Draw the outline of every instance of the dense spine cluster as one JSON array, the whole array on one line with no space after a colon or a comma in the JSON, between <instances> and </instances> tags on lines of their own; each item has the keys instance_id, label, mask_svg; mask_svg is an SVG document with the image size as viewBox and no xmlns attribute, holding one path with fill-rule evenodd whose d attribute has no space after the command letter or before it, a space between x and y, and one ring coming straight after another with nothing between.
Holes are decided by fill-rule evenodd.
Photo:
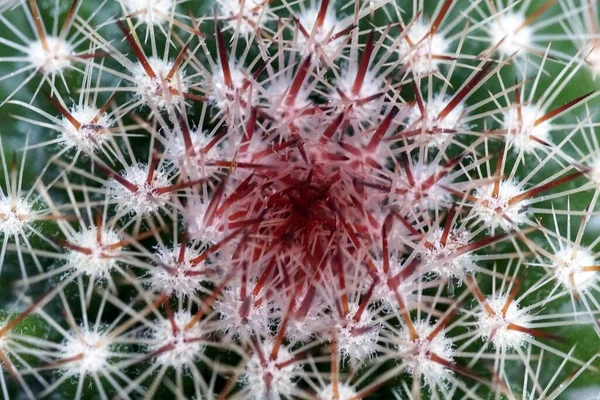
<instances>
[{"instance_id":1,"label":"dense spine cluster","mask_svg":"<svg viewBox=\"0 0 600 400\"><path fill-rule=\"evenodd\" d=\"M595 111L597 92L571 83L597 74L596 44L600 39L596 2L589 0L505 1L217 0L209 5L191 0L72 2L13 0L0 4L1 81L8 81L0 110L9 109L15 129L1 131L0 260L4 293L0 325L0 387L4 398L136 398L353 400L371 398L553 399L567 394L572 382L597 381L600 365L600 283L598 197L600 190L600 158Z\"/></svg>"}]
</instances>

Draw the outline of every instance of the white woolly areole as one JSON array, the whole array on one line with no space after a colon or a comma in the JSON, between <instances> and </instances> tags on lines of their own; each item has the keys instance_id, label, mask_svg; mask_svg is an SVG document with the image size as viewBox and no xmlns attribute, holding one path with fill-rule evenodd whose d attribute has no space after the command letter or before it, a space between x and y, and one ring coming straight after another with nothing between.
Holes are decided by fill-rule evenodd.
<instances>
[{"instance_id":1,"label":"white woolly areole","mask_svg":"<svg viewBox=\"0 0 600 400\"><path fill-rule=\"evenodd\" d=\"M343 36L334 40L329 40L340 30L337 26L340 22L336 16L334 8L330 6L326 13L322 26L313 33L319 12L319 7L312 7L308 8L299 15L299 21L309 36L308 39L300 30L297 35L297 45L304 50L304 53L312 53L323 54L332 63L339 54L343 45Z\"/></svg>"},{"instance_id":2,"label":"white woolly areole","mask_svg":"<svg viewBox=\"0 0 600 400\"><path fill-rule=\"evenodd\" d=\"M554 261L555 275L558 281L564 286L570 290L587 291L598 281L598 275L597 271L584 271L584 267L591 267L596 265L596 260L589 250L582 248L574 248L569 246L559 251L555 256L557 261Z\"/></svg>"},{"instance_id":3,"label":"white woolly areole","mask_svg":"<svg viewBox=\"0 0 600 400\"><path fill-rule=\"evenodd\" d=\"M509 324L513 324L522 327L527 328L531 319L528 313L520 310L515 301L511 302L504 317L502 311L508 299L508 295L503 295L486 298L487 303L494 312L492 316L484 309L480 310L477 317L477 331L486 340L491 340L495 348L504 350L520 348L525 344L530 335L524 332L509 328Z\"/></svg>"},{"instance_id":4,"label":"white woolly areole","mask_svg":"<svg viewBox=\"0 0 600 400\"><path fill-rule=\"evenodd\" d=\"M41 40L30 43L26 55L29 63L37 69L49 74L56 74L71 66L72 61L71 57L75 54L71 44L64 40L53 36L46 36L47 50Z\"/></svg>"},{"instance_id":5,"label":"white woolly areole","mask_svg":"<svg viewBox=\"0 0 600 400\"><path fill-rule=\"evenodd\" d=\"M171 79L167 80L170 72L174 64L169 61L165 61L159 58L151 57L147 59L149 64L156 77L152 77L147 74L142 64L138 62L133 72L133 80L135 87L135 96L146 104L152 105L160 110L166 109L169 104L174 105L181 101L183 94L188 92L185 78L183 73L178 69L174 73Z\"/></svg>"},{"instance_id":6,"label":"white woolly areole","mask_svg":"<svg viewBox=\"0 0 600 400\"><path fill-rule=\"evenodd\" d=\"M351 386L341 382L337 382L337 397L335 397L335 400L349 400L354 398L357 393L355 389ZM332 382L320 390L317 395L319 400L334 400L334 388Z\"/></svg>"},{"instance_id":7,"label":"white woolly areole","mask_svg":"<svg viewBox=\"0 0 600 400\"><path fill-rule=\"evenodd\" d=\"M429 36L430 27L421 21L416 21L408 30L407 34L410 41L410 45L405 36L398 48L399 54L402 63L409 64L413 72L417 75L427 74L437 70L441 60L432 58L432 56L445 55L450 46L450 42L443 37L439 32Z\"/></svg>"},{"instance_id":8,"label":"white woolly areole","mask_svg":"<svg viewBox=\"0 0 600 400\"><path fill-rule=\"evenodd\" d=\"M380 106L377 99L362 103L358 102L380 93L383 87L383 81L377 77L375 73L371 71L367 71L362 85L357 93L352 92L357 72L357 66L354 64L342 71L340 78L336 80L336 86L346 97L352 106L349 117L363 121L368 121L376 119L380 116ZM334 102L343 102L337 90L336 89L331 95Z\"/></svg>"},{"instance_id":9,"label":"white woolly areole","mask_svg":"<svg viewBox=\"0 0 600 400\"><path fill-rule=\"evenodd\" d=\"M249 292L250 300L247 316L243 316L240 312L246 306L240 296L240 288L237 286L231 286L226 288L214 303L214 309L220 316L222 330L230 334L235 338L240 337L247 340L253 333L264 334L269 331L272 306L268 301L262 301L257 307L255 298ZM252 288L253 284L249 282L248 287Z\"/></svg>"},{"instance_id":10,"label":"white woolly areole","mask_svg":"<svg viewBox=\"0 0 600 400\"><path fill-rule=\"evenodd\" d=\"M217 71L213 71L212 79L208 84L207 90L209 94L209 99L213 105L223 111L236 109L236 112L245 113L246 107L242 105L242 101L248 104L250 92L254 99L255 93L252 83L245 88L244 87L246 80L251 78L251 74L245 72L237 62L229 61L230 68L231 86L227 85L221 66Z\"/></svg>"},{"instance_id":11,"label":"white woolly areole","mask_svg":"<svg viewBox=\"0 0 600 400\"><path fill-rule=\"evenodd\" d=\"M373 357L377 351L377 344L379 337L381 326L374 321L368 309L363 310L358 323L353 318L359 308L359 303L351 303L349 306L349 311L345 318L340 320L338 316L335 327L337 331L336 338L338 347L343 358L352 362L359 362L367 360Z\"/></svg>"},{"instance_id":12,"label":"white woolly areole","mask_svg":"<svg viewBox=\"0 0 600 400\"><path fill-rule=\"evenodd\" d=\"M474 196L479 200L474 204L473 211L474 215L487 226L493 230L499 227L504 230L509 230L528 221L527 201L521 201L516 204L509 205L509 200L522 192L517 183L511 180L507 180L500 183L498 197L493 197L494 185L489 185L483 188L477 189Z\"/></svg>"},{"instance_id":13,"label":"white woolly areole","mask_svg":"<svg viewBox=\"0 0 600 400\"><path fill-rule=\"evenodd\" d=\"M253 354L246 364L244 374L240 377L240 381L246 386L247 395L243 398L251 400L274 400L290 396L294 393L296 385L295 382L297 374L301 372L301 366L297 363L293 363L287 364L280 368L277 364L287 361L293 357L290 353L283 345L279 348L276 361L269 358L273 348L273 342L266 342L262 344L261 352L265 360L264 366L258 354Z\"/></svg>"},{"instance_id":14,"label":"white woolly areole","mask_svg":"<svg viewBox=\"0 0 600 400\"><path fill-rule=\"evenodd\" d=\"M21 198L12 199L0 193L0 233L5 235L4 240L8 240L8 236L27 235L31 233L28 227L31 222L29 218L33 211L32 204Z\"/></svg>"},{"instance_id":15,"label":"white woolly areole","mask_svg":"<svg viewBox=\"0 0 600 400\"><path fill-rule=\"evenodd\" d=\"M190 202L184 214L184 217L188 224L188 230L191 237L206 244L214 244L220 242L226 235L223 229L224 225L226 222L222 216L215 215L211 223L205 223L204 219L208 209L209 203L208 201L204 202L200 200Z\"/></svg>"},{"instance_id":16,"label":"white woolly areole","mask_svg":"<svg viewBox=\"0 0 600 400\"><path fill-rule=\"evenodd\" d=\"M205 263L201 263L197 265L193 265L192 260L202 254L199 249L189 246L185 247L183 262L178 262L181 245L179 244L174 248L169 250L161 248L157 248L155 254L160 264L150 270L150 285L153 290L166 295L189 296L195 295L200 288L203 281L212 281L215 277ZM206 275L201 273L206 271Z\"/></svg>"},{"instance_id":17,"label":"white woolly areole","mask_svg":"<svg viewBox=\"0 0 600 400\"><path fill-rule=\"evenodd\" d=\"M498 50L503 56L508 56L522 49L526 49L530 48L533 34L531 27L523 25L526 20L525 16L520 13L505 13L495 17L490 27L491 42L493 47L498 45Z\"/></svg>"},{"instance_id":18,"label":"white woolly areole","mask_svg":"<svg viewBox=\"0 0 600 400\"><path fill-rule=\"evenodd\" d=\"M143 215L154 213L167 204L170 198L170 193L159 193L158 189L167 187L171 184L168 176L166 172L160 168L155 171L152 182L146 183L148 172L148 166L144 164L138 164L131 167L121 174L127 181L137 186L137 190L131 191L114 179L108 180L106 184L111 189L111 199L116 203L119 210L132 213Z\"/></svg>"},{"instance_id":19,"label":"white woolly areole","mask_svg":"<svg viewBox=\"0 0 600 400\"><path fill-rule=\"evenodd\" d=\"M282 76L272 80L269 84L267 88L268 95L265 101L271 103L271 107L280 107L298 111L312 104L309 98L312 92L311 91L306 84L302 85L294 99L294 103L290 105L283 104L286 99L288 94L293 83L293 77L284 77Z\"/></svg>"},{"instance_id":20,"label":"white woolly areole","mask_svg":"<svg viewBox=\"0 0 600 400\"><path fill-rule=\"evenodd\" d=\"M379 280L378 284L374 287L372 298L376 300L383 311L394 311L399 309L400 305L396 297L396 291L407 303L407 298L412 296L417 287L413 279L401 279L398 285L395 289L390 287L388 283L390 279L397 276L404 268L404 264L395 257L390 257L389 269L387 275L383 270L383 261L378 261L374 263ZM363 283L362 293L366 294L370 288L373 279L362 279ZM403 224L397 222L394 226ZM391 243L392 240L387 240ZM391 283L396 283L392 281Z\"/></svg>"},{"instance_id":21,"label":"white woolly areole","mask_svg":"<svg viewBox=\"0 0 600 400\"><path fill-rule=\"evenodd\" d=\"M443 234L444 229L441 228L434 231L430 239L431 247L424 246L420 256L424 262L424 268L445 277L452 277L463 278L466 272L471 271L476 267L469 254L463 254L459 256L454 256L455 252L461 248L469 244L470 238L470 232L464 229L450 229L445 245L440 242Z\"/></svg>"},{"instance_id":22,"label":"white woolly areole","mask_svg":"<svg viewBox=\"0 0 600 400\"><path fill-rule=\"evenodd\" d=\"M59 358L66 361L60 368L60 372L67 376L94 375L107 369L109 365L109 358L111 355L109 340L105 340L105 337L103 333L82 328L78 334L71 332L70 336L63 341L62 346L62 351Z\"/></svg>"},{"instance_id":23,"label":"white woolly areole","mask_svg":"<svg viewBox=\"0 0 600 400\"><path fill-rule=\"evenodd\" d=\"M187 150L183 136L184 135L176 134L171 137L168 137L168 139L164 146L164 153L171 159L175 160L178 164L182 164L181 161L190 156L185 154ZM196 129L192 129L189 131L192 147L195 151L199 151L207 145L208 145L211 140L206 131L199 131ZM217 146L214 146L211 152L215 150Z\"/></svg>"},{"instance_id":24,"label":"white woolly areole","mask_svg":"<svg viewBox=\"0 0 600 400\"><path fill-rule=\"evenodd\" d=\"M414 207L416 202L417 206L421 204L432 210L440 207L447 208L451 203L452 199L448 191L441 186L451 183L447 175L440 178L435 175L441 174L442 170L438 163L433 162L429 164L424 164L420 163L411 165L411 170L415 185L411 187L408 183L408 178L403 179L407 185L407 190L404 196L409 207ZM431 186L428 182L433 175L435 177Z\"/></svg>"},{"instance_id":25,"label":"white woolly areole","mask_svg":"<svg viewBox=\"0 0 600 400\"><path fill-rule=\"evenodd\" d=\"M415 105L409 115L408 122L412 129L419 129L424 130L424 134L418 134L412 137L418 142L426 144L430 147L440 148L453 133L436 132L436 130L460 130L464 129L464 125L461 120L465 115L465 107L464 102L461 102L455 107L443 118L437 118L442 110L447 106L451 99L451 97L438 94L433 97L431 101L425 102L424 107L427 114L423 117L419 108Z\"/></svg>"},{"instance_id":26,"label":"white woolly areole","mask_svg":"<svg viewBox=\"0 0 600 400\"><path fill-rule=\"evenodd\" d=\"M203 352L206 346L203 342L204 331L197 323L187 330L186 327L192 320L194 315L187 311L177 311L173 316L177 330L174 332L171 322L166 318L159 320L149 334L153 343L148 347L150 352L157 351L165 346L171 346L171 348L158 354L155 359L156 363L173 367L185 367L194 363Z\"/></svg>"},{"instance_id":27,"label":"white woolly areole","mask_svg":"<svg viewBox=\"0 0 600 400\"><path fill-rule=\"evenodd\" d=\"M73 148L88 153L92 153L99 149L110 138L111 134L108 130L114 123L105 112L98 116L99 111L96 107L86 106L83 107L77 106L70 110L71 117L80 123L80 128L75 127L65 116L59 124L61 137L65 146L69 148ZM97 121L94 120L98 115Z\"/></svg>"},{"instance_id":28,"label":"white woolly areole","mask_svg":"<svg viewBox=\"0 0 600 400\"><path fill-rule=\"evenodd\" d=\"M521 108L522 121L519 123L518 110L516 106L511 108L503 113L503 117L502 128L507 130L506 138L508 143L513 146L515 151L523 151L527 154L546 146L535 139L538 139L544 142L549 142L550 137L551 123L547 120L536 125L536 120L544 115L545 112L532 105L522 105Z\"/></svg>"},{"instance_id":29,"label":"white woolly areole","mask_svg":"<svg viewBox=\"0 0 600 400\"><path fill-rule=\"evenodd\" d=\"M86 228L75 234L69 239L69 243L81 248L81 250L70 249L65 257L67 265L78 273L101 279L106 278L117 265L122 252L122 246L110 247L120 243L123 239L122 235L115 231L104 228L101 229L101 239L100 244L97 239L97 227Z\"/></svg>"},{"instance_id":30,"label":"white woolly areole","mask_svg":"<svg viewBox=\"0 0 600 400\"><path fill-rule=\"evenodd\" d=\"M589 164L590 169L588 173L590 177L594 182L596 185L600 185L600 156L595 156L591 161Z\"/></svg>"},{"instance_id":31,"label":"white woolly areole","mask_svg":"<svg viewBox=\"0 0 600 400\"><path fill-rule=\"evenodd\" d=\"M319 129L318 123L320 123L319 119L311 115L302 115L302 112L309 108L312 103L310 99L311 91L308 84L303 84L291 103L287 96L293 83L293 77L281 76L271 81L267 87L264 102L268 107L267 109L274 120L279 122L278 126L280 135L284 135L289 134L289 122L292 122L304 131L310 131L313 129ZM254 150L251 147L250 151Z\"/></svg>"},{"instance_id":32,"label":"white woolly areole","mask_svg":"<svg viewBox=\"0 0 600 400\"><path fill-rule=\"evenodd\" d=\"M174 6L175 2L172 0L126 0L122 2L128 14L135 14L135 18L144 23L150 25L157 25L169 20L171 14L175 7Z\"/></svg>"},{"instance_id":33,"label":"white woolly areole","mask_svg":"<svg viewBox=\"0 0 600 400\"><path fill-rule=\"evenodd\" d=\"M583 51L583 54L587 54L585 61L587 62L588 66L593 74L594 80L600 73L600 48L597 41L593 41L585 44L586 50Z\"/></svg>"},{"instance_id":34,"label":"white woolly areole","mask_svg":"<svg viewBox=\"0 0 600 400\"><path fill-rule=\"evenodd\" d=\"M240 35L248 37L254 32L258 32L258 28L266 23L267 14L265 9L268 8L269 0L217 0L219 13L222 20L228 28L239 33Z\"/></svg>"},{"instance_id":35,"label":"white woolly areole","mask_svg":"<svg viewBox=\"0 0 600 400\"><path fill-rule=\"evenodd\" d=\"M434 354L442 359L453 363L453 348L452 340L446 337L444 330L440 331L434 338L428 341L427 337L433 330L436 325L429 325L424 321L417 321L413 324L419 339L413 341L411 337L408 329L403 329L400 333L399 338L401 342L398 345L398 351L403 354L402 361L406 364L406 368L409 373L414 373L417 369L421 374L426 386L432 388L440 386L444 386L446 381L453 372L441 364L431 360L430 355Z\"/></svg>"}]
</instances>

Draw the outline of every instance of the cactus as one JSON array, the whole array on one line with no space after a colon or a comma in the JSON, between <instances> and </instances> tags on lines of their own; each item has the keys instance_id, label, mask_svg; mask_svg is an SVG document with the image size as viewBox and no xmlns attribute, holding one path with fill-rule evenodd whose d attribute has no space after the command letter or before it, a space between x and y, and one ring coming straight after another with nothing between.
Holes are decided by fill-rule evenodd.
<instances>
[{"instance_id":1,"label":"cactus","mask_svg":"<svg viewBox=\"0 0 600 400\"><path fill-rule=\"evenodd\" d=\"M597 136L598 8L593 0L442 0L229 0L87 1L3 0L0 4L0 156L0 304L0 387L3 398L135 399L140 398L217 399L552 399L599 395L600 307L599 223L600 153Z\"/></svg>"}]
</instances>

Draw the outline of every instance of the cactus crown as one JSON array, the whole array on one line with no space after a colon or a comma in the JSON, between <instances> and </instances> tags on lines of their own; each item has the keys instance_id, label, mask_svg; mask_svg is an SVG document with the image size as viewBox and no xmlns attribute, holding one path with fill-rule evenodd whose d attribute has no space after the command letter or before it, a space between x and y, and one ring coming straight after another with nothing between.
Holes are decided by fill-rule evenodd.
<instances>
[{"instance_id":1,"label":"cactus crown","mask_svg":"<svg viewBox=\"0 0 600 400\"><path fill-rule=\"evenodd\" d=\"M0 252L4 307L0 320L0 379L3 397L51 398L340 399L393 398L519 398L552 399L568 395L568 387L593 382L598 372L600 271L597 240L600 157L593 106L597 103L594 78L597 71L598 14L595 2L586 0L510 1L216 0L209 8L194 0L67 2L11 0L0 3L2 107L12 114L1 133Z\"/></svg>"}]
</instances>

